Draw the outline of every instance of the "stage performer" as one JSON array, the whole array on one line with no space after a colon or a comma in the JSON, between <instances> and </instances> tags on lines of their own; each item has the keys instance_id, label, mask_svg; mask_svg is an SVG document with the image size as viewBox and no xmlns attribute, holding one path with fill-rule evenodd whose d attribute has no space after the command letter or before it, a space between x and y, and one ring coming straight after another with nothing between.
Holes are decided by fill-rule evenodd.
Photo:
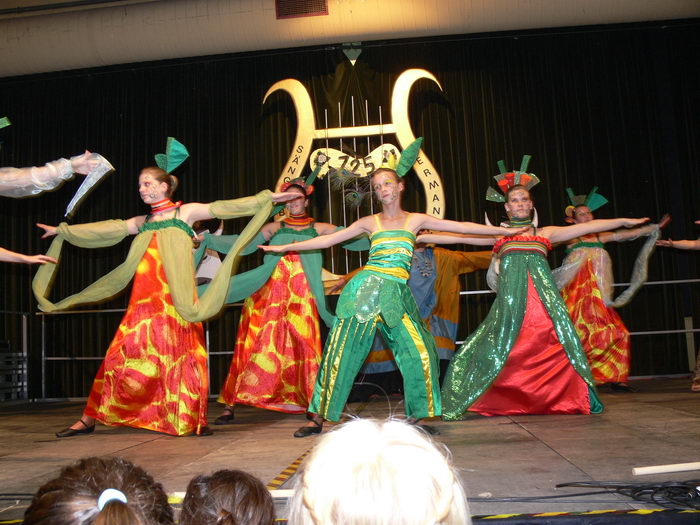
<instances>
[{"instance_id":1,"label":"stage performer","mask_svg":"<svg viewBox=\"0 0 700 525\"><path fill-rule=\"evenodd\" d=\"M151 206L150 214L125 220L69 226L64 223L57 227L38 225L46 231L44 237L58 235L48 253L56 256L60 251L62 238L83 248L114 245L129 234L138 234L132 245L126 262L79 293L55 304L46 300L54 270L51 264L42 267L35 278L34 288L41 310L54 311L87 302L94 302L113 295L125 287L135 273L129 305L94 382L83 416L71 426L57 433L57 438L92 433L96 421L109 425L142 428L179 436L188 434L207 435L211 433L207 425L207 407L208 385L207 360L201 321L215 315L223 305L229 278L240 247L252 239L270 213L272 200L285 200L295 195L265 191L254 197L205 204L172 202L170 198L177 185L177 179L169 173L187 158L187 152L181 144L169 137L165 155L156 155L158 167L144 167L139 176L138 191L144 203ZM194 268L191 255L193 236L192 223L214 217L224 219L257 214L224 262L206 294L197 298L194 286Z\"/></svg>"},{"instance_id":2,"label":"stage performer","mask_svg":"<svg viewBox=\"0 0 700 525\"><path fill-rule=\"evenodd\" d=\"M261 266L253 270L237 275L232 279L227 302L237 302L245 297L230 369L217 401L226 405L222 414L215 420L215 424L221 425L233 422L235 404L241 404L288 413L306 413L311 397L322 351L319 322L319 313L329 327L334 319L327 307L321 279L322 256L320 251L300 253L266 254ZM337 227L332 224L319 222L308 215L307 210L314 187L298 177L280 186L281 191L294 193L298 197L287 202L285 217L280 221L266 224L257 238L257 242L268 242L272 245L293 243L336 232ZM255 239L250 245L257 249L257 244ZM228 242L226 236L220 241Z\"/></svg>"},{"instance_id":3,"label":"stage performer","mask_svg":"<svg viewBox=\"0 0 700 525\"><path fill-rule=\"evenodd\" d=\"M652 224L628 230L612 231L578 237L567 244L567 255L561 266L552 272L566 305L589 362L594 382L598 385L608 383L613 391L633 391L627 383L630 367L630 339L629 332L615 309L627 304L646 280L649 257L653 251L659 229L668 223L668 216L658 225ZM612 294L614 281L610 256L604 247L604 243L632 240L642 236L648 237L636 262L630 287L613 301ZM570 187L566 189L571 203L565 210L566 222L573 224L582 224L594 220L593 212L608 202L594 187L587 195L574 195Z\"/></svg>"},{"instance_id":4,"label":"stage performer","mask_svg":"<svg viewBox=\"0 0 700 525\"><path fill-rule=\"evenodd\" d=\"M441 414L436 351L434 341L421 319L414 299L407 285L416 232L428 228L461 233L514 235L521 230L442 220L425 214L405 212L401 206L401 196L405 188L401 178L413 165L420 149L421 138L405 150L396 170L381 167L372 173L370 183L382 206L380 213L359 219L343 230L299 243L262 247L265 251L278 252L313 250L329 247L362 234L369 235L371 244L368 261L362 270L345 287L338 301L335 320L327 340L309 409L313 416L308 425L297 430L294 437L303 437L320 433L325 420L338 421L355 378L369 351L378 328L393 353L404 380L406 416L414 422Z\"/></svg>"},{"instance_id":5,"label":"stage performer","mask_svg":"<svg viewBox=\"0 0 700 525\"><path fill-rule=\"evenodd\" d=\"M570 226L538 228L531 218L533 206L529 190L540 180L533 174L526 173L530 157L525 155L519 171L507 172L503 162L499 161L500 174L495 177L504 196L489 187L487 199L503 202L509 219L505 227L526 228L527 234L498 239L493 248L494 257L490 270L489 285L498 290L495 302L486 318L457 351L450 365L442 388L444 408L443 420L460 420L468 409L484 415L596 413L602 411L583 349L553 280L546 259L552 242L563 242L589 233L639 225L647 219L622 219L600 220ZM462 242L457 236L424 235L419 238L423 242Z\"/></svg>"},{"instance_id":6,"label":"stage performer","mask_svg":"<svg viewBox=\"0 0 700 525\"><path fill-rule=\"evenodd\" d=\"M700 238L693 240L681 240L675 241L669 238L670 239L658 240L657 242L657 246L673 248L684 250L700 250ZM696 392L700 392L700 358L696 358L696 365L694 370L692 383L691 386L691 391ZM696 220L694 224L700 224L700 220Z\"/></svg>"}]
</instances>

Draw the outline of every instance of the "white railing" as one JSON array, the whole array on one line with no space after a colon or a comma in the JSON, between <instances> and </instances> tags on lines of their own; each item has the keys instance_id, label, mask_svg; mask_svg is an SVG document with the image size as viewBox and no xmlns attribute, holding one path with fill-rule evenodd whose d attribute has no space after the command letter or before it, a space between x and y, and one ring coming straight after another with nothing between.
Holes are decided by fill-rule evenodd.
<instances>
[{"instance_id":1,"label":"white railing","mask_svg":"<svg viewBox=\"0 0 700 525\"><path fill-rule=\"evenodd\" d=\"M46 319L50 316L72 316L76 315L113 313L124 312L124 309L108 309L104 310L95 309L91 310L84 310L53 313L46 313L40 312L36 314L41 320L41 400L46 399L46 367L48 362L65 361L89 361L102 360L105 356L47 356L46 347L47 343L46 326ZM694 328L693 317L685 317L683 329L676 329L645 331L630 332L630 336L646 336L679 334L683 333L687 335L686 340L689 370L694 370L696 355L693 334L700 332L700 328ZM682 280L652 281L648 282L643 286L691 284L700 283L700 279L686 279ZM492 290L473 290L460 292L461 296L492 294ZM233 355L233 350L213 350L208 352L208 356ZM204 323L206 348L210 350L210 330L209 323ZM615 287L629 286L629 283L615 283ZM243 303L235 303L226 307L240 307ZM26 338L25 336L23 350L26 356ZM26 336L26 318L23 318L24 328ZM455 341L459 345L464 341Z\"/></svg>"}]
</instances>

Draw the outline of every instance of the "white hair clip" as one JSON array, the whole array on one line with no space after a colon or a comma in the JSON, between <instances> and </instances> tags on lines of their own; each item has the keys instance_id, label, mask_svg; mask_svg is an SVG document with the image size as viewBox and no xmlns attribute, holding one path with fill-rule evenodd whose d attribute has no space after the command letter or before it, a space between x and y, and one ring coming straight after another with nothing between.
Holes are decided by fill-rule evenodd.
<instances>
[{"instance_id":1,"label":"white hair clip","mask_svg":"<svg viewBox=\"0 0 700 525\"><path fill-rule=\"evenodd\" d=\"M118 489L108 488L103 491L100 495L98 499L97 506L100 511L102 511L105 505L109 502L114 500L118 500L124 503L127 503L127 498L125 494Z\"/></svg>"}]
</instances>

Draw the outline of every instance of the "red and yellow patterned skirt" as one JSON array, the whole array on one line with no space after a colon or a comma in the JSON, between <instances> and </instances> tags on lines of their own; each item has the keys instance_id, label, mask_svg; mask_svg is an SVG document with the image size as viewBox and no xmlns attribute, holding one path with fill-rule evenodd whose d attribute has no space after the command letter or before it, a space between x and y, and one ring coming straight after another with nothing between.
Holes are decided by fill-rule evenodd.
<instances>
[{"instance_id":1,"label":"red and yellow patterned skirt","mask_svg":"<svg viewBox=\"0 0 700 525\"><path fill-rule=\"evenodd\" d=\"M628 378L630 365L630 346L629 333L615 309L607 307L604 303L593 269L591 261L587 260L582 265L578 273L561 292L590 364L595 383L626 382Z\"/></svg>"},{"instance_id":2,"label":"red and yellow patterned skirt","mask_svg":"<svg viewBox=\"0 0 700 525\"><path fill-rule=\"evenodd\" d=\"M185 321L175 310L159 254L156 234L152 239L146 252L137 269L127 310L95 379L84 414L105 424L141 428L179 436L199 432L207 423L208 382L207 361L202 325Z\"/></svg>"},{"instance_id":3,"label":"red and yellow patterned skirt","mask_svg":"<svg viewBox=\"0 0 700 525\"><path fill-rule=\"evenodd\" d=\"M267 282L257 291L245 300L230 369L218 401L229 405L242 404L289 413L304 413L310 401L321 357L321 344L317 306L297 253L289 253L280 259Z\"/></svg>"}]
</instances>

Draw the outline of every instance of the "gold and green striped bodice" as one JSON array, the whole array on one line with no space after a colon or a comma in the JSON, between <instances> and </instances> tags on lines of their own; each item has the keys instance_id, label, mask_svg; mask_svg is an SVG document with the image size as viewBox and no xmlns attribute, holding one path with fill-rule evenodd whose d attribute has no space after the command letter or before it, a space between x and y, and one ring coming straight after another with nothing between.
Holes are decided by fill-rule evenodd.
<instances>
[{"instance_id":1,"label":"gold and green striped bodice","mask_svg":"<svg viewBox=\"0 0 700 525\"><path fill-rule=\"evenodd\" d=\"M371 246L369 252L369 258L365 266L364 270L392 279L407 281L410 275L410 270L416 237L411 231L402 230L382 230L376 231L370 235Z\"/></svg>"}]
</instances>

